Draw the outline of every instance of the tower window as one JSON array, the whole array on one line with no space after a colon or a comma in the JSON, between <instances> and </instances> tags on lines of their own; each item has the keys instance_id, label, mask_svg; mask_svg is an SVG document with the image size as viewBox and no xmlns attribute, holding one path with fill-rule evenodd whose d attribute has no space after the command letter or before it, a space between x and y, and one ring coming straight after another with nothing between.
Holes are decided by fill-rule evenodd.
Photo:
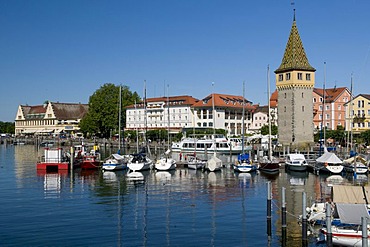
<instances>
[{"instance_id":1,"label":"tower window","mask_svg":"<svg viewBox=\"0 0 370 247\"><path fill-rule=\"evenodd\" d=\"M298 73L297 75L297 79L300 80L302 80L302 73Z\"/></svg>"},{"instance_id":2,"label":"tower window","mask_svg":"<svg viewBox=\"0 0 370 247\"><path fill-rule=\"evenodd\" d=\"M283 74L279 74L278 80L281 81L283 81Z\"/></svg>"},{"instance_id":3,"label":"tower window","mask_svg":"<svg viewBox=\"0 0 370 247\"><path fill-rule=\"evenodd\" d=\"M309 81L311 80L311 74L307 73L306 74L306 80Z\"/></svg>"},{"instance_id":4,"label":"tower window","mask_svg":"<svg viewBox=\"0 0 370 247\"><path fill-rule=\"evenodd\" d=\"M302 106L302 112L304 112L304 106Z\"/></svg>"},{"instance_id":5,"label":"tower window","mask_svg":"<svg viewBox=\"0 0 370 247\"><path fill-rule=\"evenodd\" d=\"M286 80L290 80L290 73L286 73Z\"/></svg>"}]
</instances>

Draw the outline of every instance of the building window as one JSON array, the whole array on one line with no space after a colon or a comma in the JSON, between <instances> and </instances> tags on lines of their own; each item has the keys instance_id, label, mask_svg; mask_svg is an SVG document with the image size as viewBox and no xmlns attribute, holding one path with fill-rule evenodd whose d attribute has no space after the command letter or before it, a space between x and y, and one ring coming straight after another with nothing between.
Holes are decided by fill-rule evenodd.
<instances>
[{"instance_id":1,"label":"building window","mask_svg":"<svg viewBox=\"0 0 370 247\"><path fill-rule=\"evenodd\" d=\"M302 97L303 99L304 97L304 95L303 91L301 95Z\"/></svg>"},{"instance_id":2,"label":"building window","mask_svg":"<svg viewBox=\"0 0 370 247\"><path fill-rule=\"evenodd\" d=\"M339 114L338 117L338 119L341 119L341 114Z\"/></svg>"},{"instance_id":3,"label":"building window","mask_svg":"<svg viewBox=\"0 0 370 247\"><path fill-rule=\"evenodd\" d=\"M311 80L311 74L307 73L306 74L306 80L309 81Z\"/></svg>"},{"instance_id":4,"label":"building window","mask_svg":"<svg viewBox=\"0 0 370 247\"><path fill-rule=\"evenodd\" d=\"M341 110L341 105L338 105L338 110Z\"/></svg>"},{"instance_id":5,"label":"building window","mask_svg":"<svg viewBox=\"0 0 370 247\"><path fill-rule=\"evenodd\" d=\"M313 98L313 102L316 103L316 98Z\"/></svg>"},{"instance_id":6,"label":"building window","mask_svg":"<svg viewBox=\"0 0 370 247\"><path fill-rule=\"evenodd\" d=\"M284 94L284 98L286 99L287 98L287 94L285 92Z\"/></svg>"},{"instance_id":7,"label":"building window","mask_svg":"<svg viewBox=\"0 0 370 247\"><path fill-rule=\"evenodd\" d=\"M304 106L302 106L302 112L304 112Z\"/></svg>"},{"instance_id":8,"label":"building window","mask_svg":"<svg viewBox=\"0 0 370 247\"><path fill-rule=\"evenodd\" d=\"M300 80L302 80L302 73L298 73L297 75L297 79Z\"/></svg>"},{"instance_id":9,"label":"building window","mask_svg":"<svg viewBox=\"0 0 370 247\"><path fill-rule=\"evenodd\" d=\"M283 74L279 74L278 80L281 81L283 81Z\"/></svg>"},{"instance_id":10,"label":"building window","mask_svg":"<svg viewBox=\"0 0 370 247\"><path fill-rule=\"evenodd\" d=\"M286 73L286 80L290 80L290 73Z\"/></svg>"},{"instance_id":11,"label":"building window","mask_svg":"<svg viewBox=\"0 0 370 247\"><path fill-rule=\"evenodd\" d=\"M286 106L284 106L284 112L286 112Z\"/></svg>"}]
</instances>

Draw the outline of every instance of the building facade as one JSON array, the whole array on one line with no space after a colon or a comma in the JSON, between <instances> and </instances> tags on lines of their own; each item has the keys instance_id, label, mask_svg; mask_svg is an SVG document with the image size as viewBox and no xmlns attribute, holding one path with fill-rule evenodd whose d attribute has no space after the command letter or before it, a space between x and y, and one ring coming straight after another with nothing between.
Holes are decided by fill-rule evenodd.
<instances>
[{"instance_id":1,"label":"building facade","mask_svg":"<svg viewBox=\"0 0 370 247\"><path fill-rule=\"evenodd\" d=\"M278 141L283 145L303 145L313 143L313 108L312 97L315 80L315 69L309 64L296 24L295 15L283 58L281 64L277 70L275 70L276 86L278 93L278 109L277 111L279 115L278 120Z\"/></svg>"},{"instance_id":2,"label":"building facade","mask_svg":"<svg viewBox=\"0 0 370 247\"><path fill-rule=\"evenodd\" d=\"M193 105L192 109L194 113L195 121L195 127L200 128L200 127L207 128L213 128L213 126L217 129L225 129L228 136L239 136L243 133L242 127L243 121L244 123L244 133L249 133L252 125L253 117L253 113L256 107L249 101L241 96L230 95L213 93L204 98ZM244 109L244 121L243 119L243 107Z\"/></svg>"},{"instance_id":3,"label":"building facade","mask_svg":"<svg viewBox=\"0 0 370 247\"><path fill-rule=\"evenodd\" d=\"M177 133L187 128L210 128L223 129L227 130L228 136L241 135L242 131L242 126L243 104L244 106L244 130L246 134L251 127L253 119L253 112L256 107L251 104L251 102L241 96L237 96L220 94L211 94L201 100L196 99L190 96L181 96L153 98L149 98L145 101L126 107L126 129L144 131L142 130L169 129L171 133Z\"/></svg>"},{"instance_id":4,"label":"building facade","mask_svg":"<svg viewBox=\"0 0 370 247\"><path fill-rule=\"evenodd\" d=\"M16 115L15 122L15 135L39 135L65 133L75 133L79 131L79 123L88 111L88 104L80 104L52 102L48 102L42 105L31 106L25 105L19 105Z\"/></svg>"},{"instance_id":5,"label":"building facade","mask_svg":"<svg viewBox=\"0 0 370 247\"><path fill-rule=\"evenodd\" d=\"M354 133L360 133L365 131L370 130L370 94L359 94L346 104L345 103L346 115L346 129L347 131L351 131Z\"/></svg>"},{"instance_id":6,"label":"building facade","mask_svg":"<svg viewBox=\"0 0 370 247\"><path fill-rule=\"evenodd\" d=\"M144 101L126 107L126 130L137 130L142 131L146 129L150 130L163 129L169 129L171 133L176 133L182 130L182 128L194 127L194 116L191 107L199 100L197 99L187 95L183 96L175 96L167 97L149 98Z\"/></svg>"},{"instance_id":7,"label":"building facade","mask_svg":"<svg viewBox=\"0 0 370 247\"><path fill-rule=\"evenodd\" d=\"M320 130L324 127L330 130L336 130L340 126L346 129L348 128L346 121L346 109L345 105L350 101L351 95L350 91L345 87L337 87L326 89L314 88L313 93L314 117L313 121L316 131Z\"/></svg>"}]
</instances>

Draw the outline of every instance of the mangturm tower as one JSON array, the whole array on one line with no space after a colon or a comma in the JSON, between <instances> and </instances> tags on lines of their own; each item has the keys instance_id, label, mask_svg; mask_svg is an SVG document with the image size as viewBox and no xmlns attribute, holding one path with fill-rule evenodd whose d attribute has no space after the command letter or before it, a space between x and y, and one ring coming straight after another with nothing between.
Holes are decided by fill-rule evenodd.
<instances>
[{"instance_id":1,"label":"mangturm tower","mask_svg":"<svg viewBox=\"0 0 370 247\"><path fill-rule=\"evenodd\" d=\"M309 63L297 27L294 13L293 22L283 58L280 67L275 71L276 77L276 86L278 93L278 141L284 146L304 146L313 142L313 90L315 82L315 69Z\"/></svg>"}]
</instances>

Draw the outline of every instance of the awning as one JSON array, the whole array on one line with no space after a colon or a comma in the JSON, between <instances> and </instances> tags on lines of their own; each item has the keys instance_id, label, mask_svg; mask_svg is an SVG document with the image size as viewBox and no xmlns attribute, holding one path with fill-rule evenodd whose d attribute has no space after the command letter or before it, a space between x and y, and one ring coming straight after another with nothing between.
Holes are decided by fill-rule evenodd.
<instances>
[{"instance_id":1,"label":"awning","mask_svg":"<svg viewBox=\"0 0 370 247\"><path fill-rule=\"evenodd\" d=\"M370 219L367 206L364 204L347 204L336 203L336 206L339 217L341 221L341 223L348 224L361 224L361 218L364 217L368 219Z\"/></svg>"},{"instance_id":2,"label":"awning","mask_svg":"<svg viewBox=\"0 0 370 247\"><path fill-rule=\"evenodd\" d=\"M334 185L332 188L332 193L333 201L334 203L338 203L365 204L369 202L370 198L370 186L360 186L338 185Z\"/></svg>"}]
</instances>

